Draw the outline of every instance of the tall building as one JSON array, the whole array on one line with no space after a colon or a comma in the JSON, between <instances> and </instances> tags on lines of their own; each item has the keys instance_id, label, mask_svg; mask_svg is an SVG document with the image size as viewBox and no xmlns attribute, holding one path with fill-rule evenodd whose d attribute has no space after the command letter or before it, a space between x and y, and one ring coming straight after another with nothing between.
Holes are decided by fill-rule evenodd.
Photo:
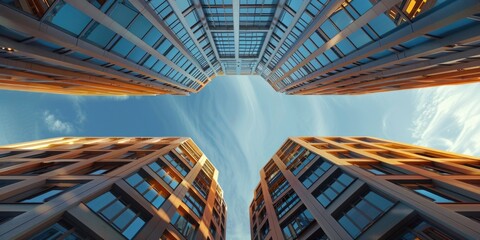
<instances>
[{"instance_id":1,"label":"tall building","mask_svg":"<svg viewBox=\"0 0 480 240\"><path fill-rule=\"evenodd\" d=\"M434 240L479 239L480 232L480 158L463 155L369 137L295 137L287 140L260 172L260 182L254 191L253 201L250 206L251 239L272 239L406 239Z\"/></svg>"},{"instance_id":2,"label":"tall building","mask_svg":"<svg viewBox=\"0 0 480 240\"><path fill-rule=\"evenodd\" d=\"M167 240L180 239L225 239L227 208L223 198L223 192L217 181L218 171L191 139L174 137L164 138L130 138L64 137L10 145L0 147L0 239L163 239Z\"/></svg>"},{"instance_id":3,"label":"tall building","mask_svg":"<svg viewBox=\"0 0 480 240\"><path fill-rule=\"evenodd\" d=\"M277 91L289 94L357 94L433 86L476 82L480 81L478 56L480 29L479 19L480 3L476 0L313 0L306 1L290 0L145 0L29 0L0 0L0 88L7 89L69 94L100 95L126 95L185 94L198 92L216 76L227 74L260 75Z\"/></svg>"}]
</instances>

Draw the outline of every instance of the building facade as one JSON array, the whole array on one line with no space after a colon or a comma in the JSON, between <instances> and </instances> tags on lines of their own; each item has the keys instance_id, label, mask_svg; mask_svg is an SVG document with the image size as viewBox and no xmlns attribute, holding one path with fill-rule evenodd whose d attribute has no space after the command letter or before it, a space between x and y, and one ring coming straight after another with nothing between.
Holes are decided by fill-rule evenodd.
<instances>
[{"instance_id":1,"label":"building facade","mask_svg":"<svg viewBox=\"0 0 480 240\"><path fill-rule=\"evenodd\" d=\"M463 155L369 137L290 137L260 172L260 182L254 192L253 200L250 206L251 238L256 240L271 239L419 239L437 240L476 239L480 236L480 158Z\"/></svg>"},{"instance_id":2,"label":"building facade","mask_svg":"<svg viewBox=\"0 0 480 240\"><path fill-rule=\"evenodd\" d=\"M443 85L480 82L478 63L480 27L479 19L480 3L476 0L262 0L160 0L127 0L123 1L109 0L31 0L0 0L0 87L4 89L34 91L67 94L100 95L127 95L186 94L198 92L216 76L227 74L260 75L277 91L289 94L359 94Z\"/></svg>"},{"instance_id":3,"label":"building facade","mask_svg":"<svg viewBox=\"0 0 480 240\"><path fill-rule=\"evenodd\" d=\"M175 137L161 138L132 138L64 137L10 145L0 147L0 239L163 239L167 240L180 239L225 239L227 208L223 198L223 192L217 181L219 172L190 138Z\"/></svg>"}]
</instances>

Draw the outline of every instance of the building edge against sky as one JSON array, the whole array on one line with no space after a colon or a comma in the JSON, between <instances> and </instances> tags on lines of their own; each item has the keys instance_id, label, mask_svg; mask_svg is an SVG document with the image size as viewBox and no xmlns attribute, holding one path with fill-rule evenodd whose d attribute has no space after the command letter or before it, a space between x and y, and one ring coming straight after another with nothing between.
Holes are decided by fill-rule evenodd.
<instances>
[{"instance_id":1,"label":"building edge against sky","mask_svg":"<svg viewBox=\"0 0 480 240\"><path fill-rule=\"evenodd\" d=\"M290 137L260 171L260 182L254 191L254 198L250 206L251 239L398 239L478 239L480 232L480 158L458 154L371 137Z\"/></svg>"},{"instance_id":2,"label":"building edge against sky","mask_svg":"<svg viewBox=\"0 0 480 240\"><path fill-rule=\"evenodd\" d=\"M226 3L220 0L150 1L133 0L117 1L37 0L26 2L0 0L0 89L84 95L149 95L168 94L185 95L198 92L217 76L242 74L262 76L278 92L303 95L342 94L359 94L444 85L479 82L479 69L480 3L476 0L382 0L313 0L309 1L281 0L250 1L236 0Z\"/></svg>"},{"instance_id":3,"label":"building edge against sky","mask_svg":"<svg viewBox=\"0 0 480 240\"><path fill-rule=\"evenodd\" d=\"M133 137L61 137L4 146L0 146L0 239L25 239L29 238L48 239L61 237L71 239L214 239L225 239L227 208L223 198L223 192L217 181L219 172L190 138L176 137L159 138Z\"/></svg>"}]
</instances>

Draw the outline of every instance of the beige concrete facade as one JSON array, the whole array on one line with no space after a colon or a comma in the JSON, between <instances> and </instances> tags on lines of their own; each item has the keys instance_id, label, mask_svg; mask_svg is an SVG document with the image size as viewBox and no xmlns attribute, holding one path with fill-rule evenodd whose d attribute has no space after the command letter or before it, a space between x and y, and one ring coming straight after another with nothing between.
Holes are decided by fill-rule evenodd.
<instances>
[{"instance_id":1,"label":"beige concrete facade","mask_svg":"<svg viewBox=\"0 0 480 240\"><path fill-rule=\"evenodd\" d=\"M191 139L179 137L154 138L146 137L63 137L4 146L0 146L0 239L181 239L225 239L227 208L223 198L223 192L217 181L219 173L202 152Z\"/></svg>"},{"instance_id":2,"label":"beige concrete facade","mask_svg":"<svg viewBox=\"0 0 480 240\"><path fill-rule=\"evenodd\" d=\"M291 137L285 143L260 172L261 180L254 192L254 198L250 206L251 239L479 239L480 232L480 158L443 151L370 137Z\"/></svg>"}]
</instances>

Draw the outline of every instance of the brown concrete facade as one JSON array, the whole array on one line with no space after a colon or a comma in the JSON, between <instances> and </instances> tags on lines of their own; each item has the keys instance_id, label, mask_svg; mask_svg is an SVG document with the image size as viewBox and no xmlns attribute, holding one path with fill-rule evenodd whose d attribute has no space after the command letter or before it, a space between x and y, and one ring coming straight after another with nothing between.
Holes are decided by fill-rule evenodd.
<instances>
[{"instance_id":1,"label":"brown concrete facade","mask_svg":"<svg viewBox=\"0 0 480 240\"><path fill-rule=\"evenodd\" d=\"M177 137L153 138L147 137L63 137L9 145L0 147L0 239L73 239L208 239L215 240L225 239L227 208L223 198L223 192L217 181L219 172L190 138Z\"/></svg>"},{"instance_id":2,"label":"brown concrete facade","mask_svg":"<svg viewBox=\"0 0 480 240\"><path fill-rule=\"evenodd\" d=\"M254 192L254 198L250 206L251 238L256 239L470 239L478 239L480 235L480 158L443 151L370 137L292 137L287 140L260 172L260 182Z\"/></svg>"}]
</instances>

